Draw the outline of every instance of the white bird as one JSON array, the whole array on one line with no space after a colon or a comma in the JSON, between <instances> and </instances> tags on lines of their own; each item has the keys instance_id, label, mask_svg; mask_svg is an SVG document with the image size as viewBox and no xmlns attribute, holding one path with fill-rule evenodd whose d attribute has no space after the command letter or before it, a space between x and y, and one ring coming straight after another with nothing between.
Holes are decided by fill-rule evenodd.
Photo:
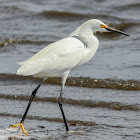
<instances>
[{"instance_id":1,"label":"white bird","mask_svg":"<svg viewBox=\"0 0 140 140\"><path fill-rule=\"evenodd\" d=\"M62 96L64 88L65 83L71 69L73 69L82 65L86 63L93 57L97 50L99 43L98 39L93 35L94 32L99 31L107 31L105 30L117 32L127 36L129 36L129 35L123 32L109 27L101 21L96 19L92 19L87 21L80 26L66 38L63 39L53 43L49 45L30 58L28 60L23 62L21 67L17 70L17 75L29 76L30 75L34 77L39 77L43 79L41 82L35 89L32 93L27 107L22 119L20 123L12 126L13 127L21 126L22 129L25 134L28 135L24 128L24 121L31 104L35 96L37 91L43 82L49 77L62 77L62 82L59 100L58 101L62 115L67 133L69 130L62 106Z\"/></svg>"}]
</instances>

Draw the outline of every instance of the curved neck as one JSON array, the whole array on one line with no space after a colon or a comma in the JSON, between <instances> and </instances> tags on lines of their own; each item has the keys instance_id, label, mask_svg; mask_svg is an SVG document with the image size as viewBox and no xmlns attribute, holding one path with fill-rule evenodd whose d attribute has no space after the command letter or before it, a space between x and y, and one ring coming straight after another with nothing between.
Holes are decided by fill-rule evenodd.
<instances>
[{"instance_id":1,"label":"curved neck","mask_svg":"<svg viewBox=\"0 0 140 140\"><path fill-rule=\"evenodd\" d=\"M87 48L91 48L95 47L95 44L97 48L99 43L99 42L97 38L93 35L93 31L90 26L82 25L76 29L76 30L69 35L72 37L74 37L78 39L82 42L85 42L83 43Z\"/></svg>"},{"instance_id":2,"label":"curved neck","mask_svg":"<svg viewBox=\"0 0 140 140\"><path fill-rule=\"evenodd\" d=\"M70 34L70 36L79 36L86 37L94 35L93 34L92 28L89 26L88 27L85 23L83 24L76 29L75 31Z\"/></svg>"}]
</instances>

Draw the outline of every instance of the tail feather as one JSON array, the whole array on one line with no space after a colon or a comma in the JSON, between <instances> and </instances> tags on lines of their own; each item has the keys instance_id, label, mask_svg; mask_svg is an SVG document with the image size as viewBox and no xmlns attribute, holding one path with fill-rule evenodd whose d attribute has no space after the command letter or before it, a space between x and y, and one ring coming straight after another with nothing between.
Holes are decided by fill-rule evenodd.
<instances>
[{"instance_id":1,"label":"tail feather","mask_svg":"<svg viewBox=\"0 0 140 140\"><path fill-rule=\"evenodd\" d=\"M16 63L21 66L27 62L29 60L24 60L26 61L18 62Z\"/></svg>"}]
</instances>

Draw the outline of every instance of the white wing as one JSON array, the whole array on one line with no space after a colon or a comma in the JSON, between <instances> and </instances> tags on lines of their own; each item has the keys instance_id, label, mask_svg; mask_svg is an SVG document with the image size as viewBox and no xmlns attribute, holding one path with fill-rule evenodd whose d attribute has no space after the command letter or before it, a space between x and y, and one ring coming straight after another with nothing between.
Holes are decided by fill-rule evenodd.
<instances>
[{"instance_id":1,"label":"white wing","mask_svg":"<svg viewBox=\"0 0 140 140\"><path fill-rule=\"evenodd\" d=\"M75 67L83 57L85 49L84 44L80 41L78 39L71 37L67 37L69 38L66 38L51 44L46 47L29 59L18 69L17 74L20 75L26 75L24 76L31 75L35 75L41 73L47 74L49 77L52 70L54 74L57 73L59 74L64 72L65 71Z\"/></svg>"}]
</instances>

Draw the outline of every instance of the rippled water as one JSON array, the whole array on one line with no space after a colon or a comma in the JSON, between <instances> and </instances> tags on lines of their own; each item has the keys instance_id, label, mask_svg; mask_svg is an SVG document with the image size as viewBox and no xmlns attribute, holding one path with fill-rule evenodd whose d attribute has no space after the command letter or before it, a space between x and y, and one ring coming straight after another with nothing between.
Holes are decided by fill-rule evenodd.
<instances>
[{"instance_id":1,"label":"rippled water","mask_svg":"<svg viewBox=\"0 0 140 140\"><path fill-rule=\"evenodd\" d=\"M140 88L140 62L139 64L140 56L140 0L123 0L112 1L106 0L89 0L83 1L74 0L68 1L64 0L60 1L56 0L51 1L41 0L27 0L22 1L12 0L0 0L0 74L0 138L17 137L27 139L33 138L40 139L63 139L72 140L70 139L90 140L94 139L99 140L109 140L128 139L126 140L140 139L140 127L139 123L140 119L140 102L139 104L140 94L139 92ZM112 33L96 33L96 35L100 41L99 49L93 59L85 65L77 69L71 71L68 81L67 79L64 97L64 108L69 125L71 130L76 130L82 134L65 134L65 129L59 108L57 104L57 100L59 95L60 85L60 78L49 78L46 82L40 89L32 105L29 113L25 122L25 128L29 129L30 137L22 136L12 133L5 129L11 124L14 124L19 122L23 114L32 90L34 89L39 82L39 79L35 79L31 77L16 76L16 71L19 66L15 63L25 60L33 55L41 49L53 42L66 37L82 23L92 18L96 18L101 20L110 26L126 32L131 35L128 37Z\"/></svg>"}]
</instances>

